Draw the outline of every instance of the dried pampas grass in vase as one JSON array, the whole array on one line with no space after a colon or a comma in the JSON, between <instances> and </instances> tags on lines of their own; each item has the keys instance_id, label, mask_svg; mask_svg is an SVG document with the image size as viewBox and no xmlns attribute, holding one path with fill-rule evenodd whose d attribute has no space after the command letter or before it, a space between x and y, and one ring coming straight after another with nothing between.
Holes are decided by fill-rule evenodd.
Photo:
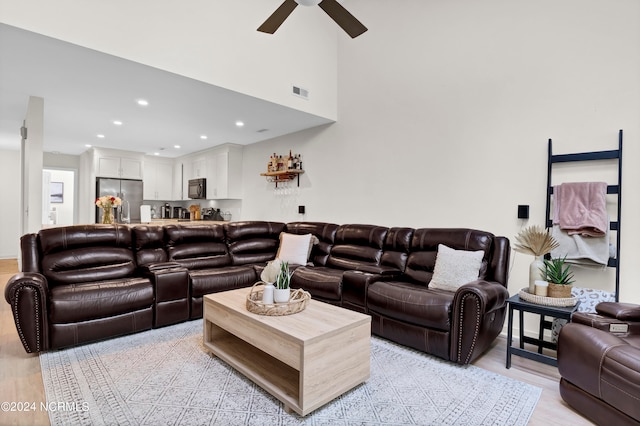
<instances>
[{"instance_id":1,"label":"dried pampas grass in vase","mask_svg":"<svg viewBox=\"0 0 640 426\"><path fill-rule=\"evenodd\" d=\"M542 273L544 267L543 256L559 246L559 244L551 234L548 228L544 228L534 225L523 229L515 238L514 251L532 255L536 258L530 265L529 278L529 293L534 294L536 280L543 280Z\"/></svg>"}]
</instances>

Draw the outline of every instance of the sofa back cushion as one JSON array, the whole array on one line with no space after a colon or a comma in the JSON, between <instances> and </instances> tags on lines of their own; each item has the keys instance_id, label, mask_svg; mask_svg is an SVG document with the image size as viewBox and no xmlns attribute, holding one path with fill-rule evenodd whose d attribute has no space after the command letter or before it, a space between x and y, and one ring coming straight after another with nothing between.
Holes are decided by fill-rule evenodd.
<instances>
[{"instance_id":1,"label":"sofa back cushion","mask_svg":"<svg viewBox=\"0 0 640 426\"><path fill-rule=\"evenodd\" d=\"M130 227L117 225L78 225L73 226L45 229L38 232L38 243L40 254L40 263L41 273L47 278L50 286L75 283L125 278L134 274L137 265L132 247L132 233Z\"/></svg>"},{"instance_id":2,"label":"sofa back cushion","mask_svg":"<svg viewBox=\"0 0 640 426\"><path fill-rule=\"evenodd\" d=\"M141 225L132 228L134 249L138 266L142 266L154 263L166 262L168 258L164 243L164 228L161 226L152 226Z\"/></svg>"},{"instance_id":3,"label":"sofa back cushion","mask_svg":"<svg viewBox=\"0 0 640 426\"><path fill-rule=\"evenodd\" d=\"M457 228L423 228L415 230L413 235L409 254L405 271L405 275L412 280L426 285L432 280L439 243L455 250L482 251L484 252L479 274L480 279L486 279L492 251L493 234L487 232L469 229Z\"/></svg>"},{"instance_id":4,"label":"sofa back cushion","mask_svg":"<svg viewBox=\"0 0 640 426\"><path fill-rule=\"evenodd\" d=\"M244 222L232 222L224 224L229 252L231 255L233 265L255 264L262 264L274 259L278 249L280 233L284 231L285 224L280 222L256 221L246 221Z\"/></svg>"},{"instance_id":5,"label":"sofa back cushion","mask_svg":"<svg viewBox=\"0 0 640 426\"><path fill-rule=\"evenodd\" d=\"M351 224L339 226L336 233L335 245L332 248L327 263L329 267L347 270L358 270L363 267L372 266L379 266L382 255L382 248L389 228L372 225L365 225Z\"/></svg>"},{"instance_id":6,"label":"sofa back cushion","mask_svg":"<svg viewBox=\"0 0 640 426\"><path fill-rule=\"evenodd\" d=\"M405 269L411 246L414 229L410 228L392 227L389 230L386 236L381 259L381 266L396 269L403 272Z\"/></svg>"},{"instance_id":7,"label":"sofa back cushion","mask_svg":"<svg viewBox=\"0 0 640 426\"><path fill-rule=\"evenodd\" d=\"M231 258L228 252L225 240L224 227L220 224L190 225L171 224L164 227L166 248L169 261L174 261L191 270L213 268L229 265L231 264Z\"/></svg>"},{"instance_id":8,"label":"sofa back cushion","mask_svg":"<svg viewBox=\"0 0 640 426\"><path fill-rule=\"evenodd\" d=\"M335 242L336 233L338 228L337 224L318 222L294 222L286 224L286 232L294 234L311 234L318 238L318 243L313 246L309 261L310 260L315 266L325 266L329 257L331 249Z\"/></svg>"}]
</instances>

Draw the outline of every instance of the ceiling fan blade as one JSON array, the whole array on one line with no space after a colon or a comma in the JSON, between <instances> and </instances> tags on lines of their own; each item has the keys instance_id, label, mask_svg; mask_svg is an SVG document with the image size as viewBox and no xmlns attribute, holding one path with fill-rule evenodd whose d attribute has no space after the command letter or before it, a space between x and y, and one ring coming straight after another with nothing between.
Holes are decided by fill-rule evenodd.
<instances>
[{"instance_id":1,"label":"ceiling fan blade","mask_svg":"<svg viewBox=\"0 0 640 426\"><path fill-rule=\"evenodd\" d=\"M367 28L341 5L335 0L324 0L319 3L319 5L339 26L353 38L358 36L367 31Z\"/></svg>"},{"instance_id":2,"label":"ceiling fan blade","mask_svg":"<svg viewBox=\"0 0 640 426\"><path fill-rule=\"evenodd\" d=\"M275 12L258 28L258 31L273 34L282 24L298 5L294 0L285 0Z\"/></svg>"}]
</instances>

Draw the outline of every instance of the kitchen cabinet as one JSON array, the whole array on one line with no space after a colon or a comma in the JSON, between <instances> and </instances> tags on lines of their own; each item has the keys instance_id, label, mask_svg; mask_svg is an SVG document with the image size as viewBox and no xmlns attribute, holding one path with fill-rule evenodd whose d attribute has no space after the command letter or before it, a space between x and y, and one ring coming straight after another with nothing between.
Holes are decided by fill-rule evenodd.
<instances>
[{"instance_id":1,"label":"kitchen cabinet","mask_svg":"<svg viewBox=\"0 0 640 426\"><path fill-rule=\"evenodd\" d=\"M187 194L184 192L183 185L183 162L179 159L175 159L173 166L173 186L172 184L173 191L172 200L184 200Z\"/></svg>"},{"instance_id":2,"label":"kitchen cabinet","mask_svg":"<svg viewBox=\"0 0 640 426\"><path fill-rule=\"evenodd\" d=\"M173 188L173 179L174 165L172 160L168 159L157 159L153 157L146 157L144 163L144 172L143 185L144 183L143 196L144 200L170 200L174 199Z\"/></svg>"},{"instance_id":3,"label":"kitchen cabinet","mask_svg":"<svg viewBox=\"0 0 640 426\"><path fill-rule=\"evenodd\" d=\"M106 177L128 179L143 179L143 154L132 153L129 155L114 151L110 152L112 150L95 149L96 177Z\"/></svg>"},{"instance_id":4,"label":"kitchen cabinet","mask_svg":"<svg viewBox=\"0 0 640 426\"><path fill-rule=\"evenodd\" d=\"M181 183L175 188L181 188L174 195L174 199L188 200L188 181L191 179L206 178L206 199L242 199L242 166L243 146L231 144L225 144L193 155L181 157L174 162L174 181ZM181 180L176 174L181 171Z\"/></svg>"},{"instance_id":5,"label":"kitchen cabinet","mask_svg":"<svg viewBox=\"0 0 640 426\"><path fill-rule=\"evenodd\" d=\"M213 173L210 173L211 184L207 180L207 198L212 199L238 199L242 198L242 147L231 145L226 145L213 151Z\"/></svg>"},{"instance_id":6,"label":"kitchen cabinet","mask_svg":"<svg viewBox=\"0 0 640 426\"><path fill-rule=\"evenodd\" d=\"M211 154L208 152L202 152L194 156L188 156L183 158L181 162L182 166L182 200L189 200L188 195L188 180L203 178L207 179L207 184L210 180L209 172L210 173L212 162Z\"/></svg>"}]
</instances>

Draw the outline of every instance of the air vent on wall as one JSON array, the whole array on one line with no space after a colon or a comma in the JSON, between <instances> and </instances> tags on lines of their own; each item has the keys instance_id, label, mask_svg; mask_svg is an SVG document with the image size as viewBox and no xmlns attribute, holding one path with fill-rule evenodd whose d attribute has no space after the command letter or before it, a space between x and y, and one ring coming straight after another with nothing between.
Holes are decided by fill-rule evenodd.
<instances>
[{"instance_id":1,"label":"air vent on wall","mask_svg":"<svg viewBox=\"0 0 640 426\"><path fill-rule=\"evenodd\" d=\"M310 98L309 97L309 92L308 90L295 85L293 85L292 88L292 94L299 97L306 99Z\"/></svg>"}]
</instances>

